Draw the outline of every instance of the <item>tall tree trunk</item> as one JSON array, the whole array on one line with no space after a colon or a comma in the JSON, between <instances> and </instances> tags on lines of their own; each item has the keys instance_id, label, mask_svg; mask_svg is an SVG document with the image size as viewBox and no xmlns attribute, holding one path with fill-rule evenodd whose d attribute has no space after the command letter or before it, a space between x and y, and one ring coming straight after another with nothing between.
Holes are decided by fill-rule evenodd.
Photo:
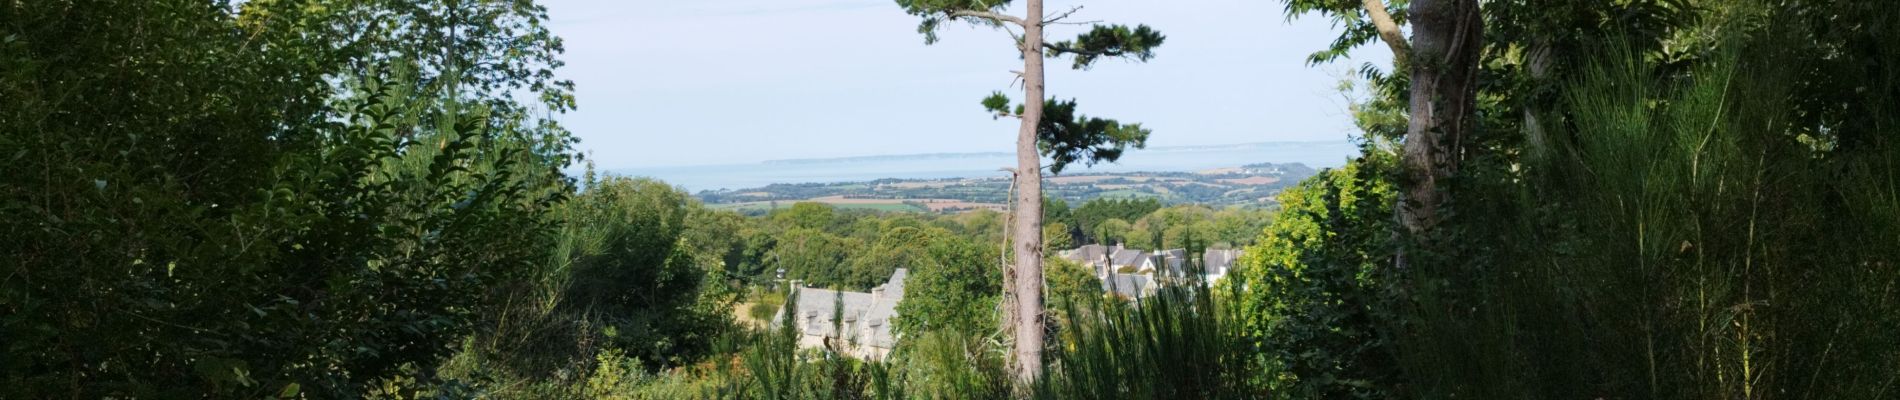
<instances>
[{"instance_id":1,"label":"tall tree trunk","mask_svg":"<svg viewBox=\"0 0 1900 400\"><path fill-rule=\"evenodd\" d=\"M1523 129L1526 135L1524 145L1525 154L1532 159L1546 159L1552 155L1548 153L1551 149L1549 145L1551 139L1545 130L1540 116L1545 114L1546 106L1542 100L1533 100L1523 108ZM1534 85L1540 85L1549 77L1552 61L1552 47L1547 40L1533 40L1524 53L1524 68Z\"/></svg>"},{"instance_id":2,"label":"tall tree trunk","mask_svg":"<svg viewBox=\"0 0 1900 400\"><path fill-rule=\"evenodd\" d=\"M1003 233L1004 242L999 254L999 262L1002 268L1002 294L998 306L1002 312L1002 319L998 326L1004 337L1005 342L1014 343L1016 323L1019 313L1016 305L1017 303L1015 282L1017 281L1015 263L1008 258L1014 254L1011 247L1015 242L1014 238L1016 209L1019 203L1014 200L1020 187L1021 174L1011 169L1012 173L1007 200L1010 206L1007 210L1008 214L1003 217ZM1016 360L1007 360L1006 365L1014 371Z\"/></svg>"},{"instance_id":3,"label":"tall tree trunk","mask_svg":"<svg viewBox=\"0 0 1900 400\"><path fill-rule=\"evenodd\" d=\"M1425 234L1440 221L1439 210L1450 201L1441 183L1458 172L1463 137L1475 124L1475 101L1479 55L1481 51L1482 21L1476 0L1416 0L1411 5L1411 22L1413 26L1412 53L1409 61L1411 69L1410 118L1402 155L1402 166L1406 181L1399 210L1401 223L1413 235Z\"/></svg>"},{"instance_id":4,"label":"tall tree trunk","mask_svg":"<svg viewBox=\"0 0 1900 400\"><path fill-rule=\"evenodd\" d=\"M1042 314L1043 299L1042 242L1042 182L1037 133L1044 107L1043 0L1028 0L1022 40L1019 44L1025 63L1023 78L1025 94L1017 147L1017 180L1019 187L1015 220L1015 317L1015 345L1017 376L1023 390L1028 390L1041 373L1044 332Z\"/></svg>"}]
</instances>

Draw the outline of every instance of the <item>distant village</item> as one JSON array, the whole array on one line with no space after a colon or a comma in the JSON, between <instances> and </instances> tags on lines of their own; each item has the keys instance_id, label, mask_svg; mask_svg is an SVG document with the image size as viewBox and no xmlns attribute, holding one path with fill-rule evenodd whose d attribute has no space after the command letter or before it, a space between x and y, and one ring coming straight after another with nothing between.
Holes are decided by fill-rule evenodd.
<instances>
[{"instance_id":1,"label":"distant village","mask_svg":"<svg viewBox=\"0 0 1900 400\"><path fill-rule=\"evenodd\" d=\"M799 333L799 348L812 349L832 346L844 354L867 360L882 360L887 357L900 339L893 333L892 322L897 317L896 305L903 300L909 270L901 268L895 271L888 281L866 292L844 291L797 286L795 328ZM1060 258L1080 264L1090 269L1101 283L1104 294L1136 302L1155 294L1162 285L1205 283L1211 285L1220 281L1232 271L1242 251L1237 249L1207 249L1198 255L1198 260L1190 260L1186 248L1150 251L1115 245L1092 244L1058 252ZM771 320L774 328L783 324L785 308L781 307Z\"/></svg>"}]
</instances>

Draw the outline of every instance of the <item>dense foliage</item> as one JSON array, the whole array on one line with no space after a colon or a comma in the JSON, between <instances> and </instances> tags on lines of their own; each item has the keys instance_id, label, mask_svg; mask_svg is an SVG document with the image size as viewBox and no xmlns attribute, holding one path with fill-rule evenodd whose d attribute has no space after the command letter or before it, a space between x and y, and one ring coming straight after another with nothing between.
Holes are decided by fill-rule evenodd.
<instances>
[{"instance_id":1,"label":"dense foliage","mask_svg":"<svg viewBox=\"0 0 1900 400\"><path fill-rule=\"evenodd\" d=\"M906 298L896 306L899 317L894 323L894 331L902 335L919 336L931 331L952 330L959 332L990 332L996 329L995 314L1001 291L998 247L950 237L930 239L927 251L929 261L910 273L906 286Z\"/></svg>"},{"instance_id":2,"label":"dense foliage","mask_svg":"<svg viewBox=\"0 0 1900 400\"><path fill-rule=\"evenodd\" d=\"M1234 289L1245 288L1238 302L1247 335L1254 340L1254 349L1269 360L1263 384L1275 392L1296 398L1389 398L1394 394L1383 384L1393 382L1398 372L1383 320L1393 316L1387 299L1391 245L1390 225L1395 191L1383 178L1391 169L1390 158L1365 157L1339 170L1332 170L1281 194L1282 211L1240 261L1236 279L1227 281Z\"/></svg>"},{"instance_id":3,"label":"dense foliage","mask_svg":"<svg viewBox=\"0 0 1900 400\"><path fill-rule=\"evenodd\" d=\"M0 161L0 253L11 261L0 274L0 398L1335 398L1892 399L1900 372L1900 147L1890 131L1900 124L1900 8L1854 1L1485 1L1478 130L1456 148L1465 165L1449 183L1442 224L1422 233L1399 226L1406 76L1369 67L1352 117L1362 131L1362 156L1280 193L1275 211L1129 199L1043 200L1041 240L1053 249L1114 242L1140 248L1246 248L1233 275L1211 287L1190 279L1137 299L1105 296L1092 268L1049 258L1043 377L1028 385L1009 376L1011 345L1000 320L1008 218L999 212L885 213L801 202L753 216L710 208L663 181L583 174L570 179L573 138L545 117L574 107L570 85L553 77L561 42L544 28L545 12L530 1L0 1ZM800 349L795 285L861 291L886 282L899 267L909 271L894 353L879 362L854 359L835 341ZM1312 61L1333 60L1376 37L1358 2L1289 0L1288 9L1333 17L1345 31ZM1160 37L1151 30L1108 26L1050 46L1067 53L1143 58ZM1059 128L1121 136L1056 150L1080 159L1117 157L1115 143L1139 143L1140 127L1062 114ZM992 10L1009 2L900 1L931 30L954 8ZM1401 24L1411 2L1391 2Z\"/></svg>"},{"instance_id":4,"label":"dense foliage","mask_svg":"<svg viewBox=\"0 0 1900 400\"><path fill-rule=\"evenodd\" d=\"M8 1L0 9L0 148L7 148L0 179L0 251L12 261L0 285L0 337L6 338L0 397L253 397L302 391L327 397L359 394L369 382L442 357L492 306L494 287L529 275L554 233L551 208L568 192L569 137L559 127L526 113L566 108L563 86L546 75L560 46L538 24L543 11L529 4L364 1L321 8L299 2L140 1ZM555 101L521 104L508 91L521 90ZM407 49L455 58L404 57Z\"/></svg>"},{"instance_id":5,"label":"dense foliage","mask_svg":"<svg viewBox=\"0 0 1900 400\"><path fill-rule=\"evenodd\" d=\"M1110 243L1109 237L1124 232L1127 227L1113 227L1105 230L1101 227L1113 221L1120 221L1123 225L1138 220L1161 208L1160 201L1152 199L1094 199L1080 205L1071 212L1074 222L1069 225L1076 226L1088 243Z\"/></svg>"},{"instance_id":6,"label":"dense foliage","mask_svg":"<svg viewBox=\"0 0 1900 400\"><path fill-rule=\"evenodd\" d=\"M1898 99L1891 68L1869 66L1890 62L1900 48L1870 36L1894 28L1895 12L1854 2L1815 1L1708 3L1663 1L1604 6L1593 2L1486 2L1487 56L1483 129L1462 148L1467 165L1449 188L1454 202L1441 230L1414 237L1397 232L1376 212L1351 218L1348 191L1318 203L1329 213L1295 213L1292 203L1249 255L1253 307L1276 311L1251 314L1263 352L1293 342L1309 346L1278 358L1278 380L1298 397L1362 396L1524 398L1576 396L1611 398L1881 398L1894 379L1900 348L1874 338L1894 324L1896 270L1890 219L1867 217L1891 214L1892 148L1867 126L1891 126L1892 113L1871 110ZM1354 110L1373 144L1393 139L1400 76L1373 75L1372 97ZM1289 7L1358 19L1344 4L1294 1ZM1391 175L1357 174L1360 185L1403 185ZM1369 40L1364 25L1349 25L1346 47ZM1361 166L1394 155L1383 145L1369 147ZM1407 269L1393 269L1393 248L1406 249Z\"/></svg>"}]
</instances>

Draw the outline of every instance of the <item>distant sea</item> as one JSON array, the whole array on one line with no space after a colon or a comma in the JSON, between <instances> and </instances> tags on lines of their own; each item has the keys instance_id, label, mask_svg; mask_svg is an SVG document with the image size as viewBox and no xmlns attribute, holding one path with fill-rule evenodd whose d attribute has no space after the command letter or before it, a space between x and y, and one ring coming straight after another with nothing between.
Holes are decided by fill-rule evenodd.
<instances>
[{"instance_id":1,"label":"distant sea","mask_svg":"<svg viewBox=\"0 0 1900 400\"><path fill-rule=\"evenodd\" d=\"M705 190L754 188L776 183L825 183L867 181L887 178L910 179L929 179L1004 176L999 168L1014 167L1014 154L1004 152L896 155L816 159L779 160L741 164L615 169L607 172L615 175L653 177L694 192ZM1091 168L1075 165L1064 171L1065 175L1099 172L1183 172L1260 163L1301 163L1314 168L1340 167L1359 150L1350 141L1331 142L1280 142L1206 146L1154 147L1126 152L1117 163L1099 164Z\"/></svg>"}]
</instances>

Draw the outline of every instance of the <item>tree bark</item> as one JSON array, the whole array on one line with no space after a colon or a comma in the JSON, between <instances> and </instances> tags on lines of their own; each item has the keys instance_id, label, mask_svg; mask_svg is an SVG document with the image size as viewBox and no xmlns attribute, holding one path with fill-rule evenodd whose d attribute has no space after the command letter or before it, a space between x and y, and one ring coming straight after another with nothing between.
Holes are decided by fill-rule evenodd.
<instances>
[{"instance_id":1,"label":"tree bark","mask_svg":"<svg viewBox=\"0 0 1900 400\"><path fill-rule=\"evenodd\" d=\"M1016 324L1019 315L1015 292L1016 273L1015 264L1008 258L1015 253L1011 247L1015 242L1013 238L1016 227L1015 220L1017 203L1015 198L1020 187L1021 173L1012 168L1008 199L1010 206L1002 220L1004 244L999 253L999 260L1002 270L1002 294L998 305L1003 315L998 327L1004 338L1004 343L1014 343ZM1006 365L1014 370L1016 360L1007 360Z\"/></svg>"},{"instance_id":2,"label":"tree bark","mask_svg":"<svg viewBox=\"0 0 1900 400\"><path fill-rule=\"evenodd\" d=\"M1413 28L1411 67L1410 113L1402 157L1402 167L1406 182L1399 208L1400 222L1414 236L1425 233L1440 222L1439 210L1451 200L1441 185L1458 171L1463 137L1475 124L1476 90L1479 55L1481 51L1482 22L1476 0L1415 0L1410 9Z\"/></svg>"},{"instance_id":3,"label":"tree bark","mask_svg":"<svg viewBox=\"0 0 1900 400\"><path fill-rule=\"evenodd\" d=\"M1040 159L1038 148L1038 129L1044 105L1043 2L1039 0L1028 0L1022 40L1019 44L1025 63L1023 78L1025 92L1021 122L1017 139L1018 183L1019 187L1015 220L1015 314L1015 345L1017 376L1021 393L1032 388L1042 369L1043 339L1044 332L1042 314L1043 299L1042 238L1042 183Z\"/></svg>"},{"instance_id":4,"label":"tree bark","mask_svg":"<svg viewBox=\"0 0 1900 400\"><path fill-rule=\"evenodd\" d=\"M1526 155L1531 158L1548 160L1550 156L1549 137L1544 129L1540 115L1544 114L1544 102L1535 99L1523 108L1523 129L1526 134L1524 147ZM1524 52L1525 70L1534 84L1541 84L1549 77L1552 61L1551 47L1546 40L1534 40Z\"/></svg>"}]
</instances>

